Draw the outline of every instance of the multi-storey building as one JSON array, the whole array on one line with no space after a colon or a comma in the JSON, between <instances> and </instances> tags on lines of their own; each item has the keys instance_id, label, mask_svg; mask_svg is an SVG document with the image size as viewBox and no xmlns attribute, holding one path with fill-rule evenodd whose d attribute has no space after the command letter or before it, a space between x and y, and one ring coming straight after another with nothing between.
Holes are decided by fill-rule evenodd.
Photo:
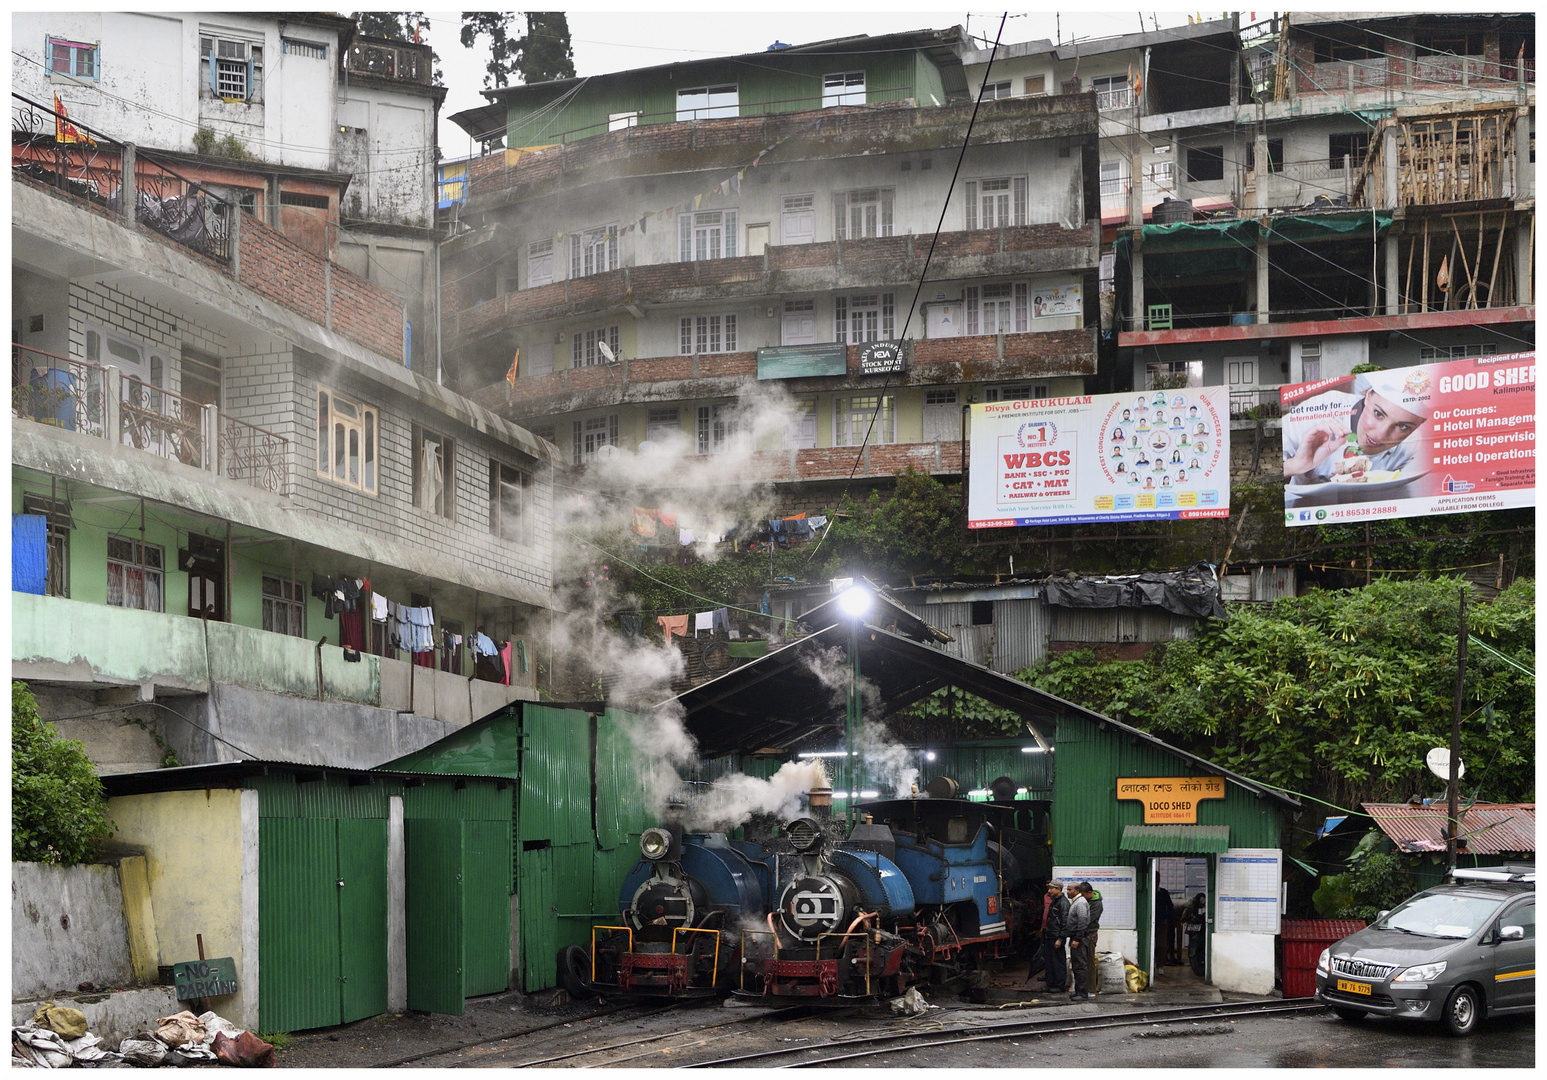
<instances>
[{"instance_id":1,"label":"multi-storey building","mask_svg":"<svg viewBox=\"0 0 1547 1080\"><path fill-rule=\"evenodd\" d=\"M539 637L552 606L550 446L410 367L399 296L330 258L301 232L287 236L285 215L266 220L260 200L245 206L191 175L199 157L154 148L146 128L133 141L20 91L13 97L12 480L19 591L13 592L13 672L43 693L48 718L93 716L66 722L104 769L154 766L167 750L186 763L242 757L367 767L421 745L515 698L534 697ZM168 103L203 101L205 55L190 28L205 16L174 16L165 49L118 49L122 23L163 31L156 18L101 15L101 36L64 17L55 41L71 78L104 83L104 120L139 116L129 98L135 63L169 83ZM263 45L269 106L298 97L286 74L318 59L289 43L325 37L329 73L345 38L339 20L299 15ZM434 613L414 655L394 647L362 595L349 634L320 578L368 579L373 595ZM270 117L275 162L242 161L241 179L279 169L281 205L294 171L333 160L329 132ZM509 643L509 685L474 676L470 642L480 632ZM373 138L409 144L426 133L381 104ZM366 183L358 212L366 216L399 196ZM332 108L332 74L316 83ZM249 47L251 79L264 67ZM290 167L304 149L323 155ZM18 83L31 63L17 58Z\"/></svg>"},{"instance_id":2,"label":"multi-storey building","mask_svg":"<svg viewBox=\"0 0 1547 1080\"><path fill-rule=\"evenodd\" d=\"M960 472L962 406L970 400L1077 395L1096 370L1098 198L1096 98L1087 94L982 102L974 117L955 29L850 39L487 92L491 104L451 118L494 152L469 162L445 188L465 231L446 244L443 269L447 377L482 402L553 440L564 463L580 467L601 449L675 436L704 456L728 446L737 396L759 381L784 386L796 404L787 431L756 450L761 475L810 493L825 480L883 480L908 465L941 475ZM900 361L875 345L900 342ZM517 379L504 381L518 350Z\"/></svg>"},{"instance_id":3,"label":"multi-storey building","mask_svg":"<svg viewBox=\"0 0 1547 1080\"><path fill-rule=\"evenodd\" d=\"M1279 385L1341 375L1364 363L1390 367L1534 348L1533 262L1534 192L1534 16L1360 15L1297 14L1242 35L1257 100L1236 109L1233 144L1251 149L1239 160L1232 206L1201 217L1194 189L1183 184L1171 223L1141 224L1135 207L1115 246L1120 357L1136 388L1164 380L1231 386L1233 414L1276 423ZM1189 139L1187 114L1146 116L1145 130L1167 127Z\"/></svg>"},{"instance_id":4,"label":"multi-storey building","mask_svg":"<svg viewBox=\"0 0 1547 1080\"><path fill-rule=\"evenodd\" d=\"M415 369L434 376L438 358L435 205L434 193L438 110L446 90L433 84L430 46L360 37L352 19L323 13L240 13L32 12L13 16L13 92L48 109L56 99L67 116L134 146L155 151L178 170L307 249L354 271L404 301L399 326Z\"/></svg>"}]
</instances>

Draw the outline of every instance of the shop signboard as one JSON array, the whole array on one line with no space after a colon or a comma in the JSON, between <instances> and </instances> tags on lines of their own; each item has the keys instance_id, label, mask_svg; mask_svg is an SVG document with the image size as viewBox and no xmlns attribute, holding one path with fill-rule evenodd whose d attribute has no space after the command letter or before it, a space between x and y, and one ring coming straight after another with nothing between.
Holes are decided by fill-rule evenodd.
<instances>
[{"instance_id":1,"label":"shop signboard","mask_svg":"<svg viewBox=\"0 0 1547 1080\"><path fill-rule=\"evenodd\" d=\"M1198 803L1205 799L1223 799L1225 795L1224 781L1221 776L1159 778L1155 777L1121 778L1117 780L1116 795L1117 800L1137 800L1143 804L1143 824L1197 824Z\"/></svg>"},{"instance_id":2,"label":"shop signboard","mask_svg":"<svg viewBox=\"0 0 1547 1080\"><path fill-rule=\"evenodd\" d=\"M1046 287L1034 287L1031 292L1032 315L1033 319L1081 315L1082 310L1081 301L1081 284L1065 284L1060 286Z\"/></svg>"},{"instance_id":3,"label":"shop signboard","mask_svg":"<svg viewBox=\"0 0 1547 1080\"><path fill-rule=\"evenodd\" d=\"M871 342L863 347L860 354L860 374L868 376L902 373L905 369L902 347L896 342Z\"/></svg>"},{"instance_id":4,"label":"shop signboard","mask_svg":"<svg viewBox=\"0 0 1547 1080\"><path fill-rule=\"evenodd\" d=\"M1535 506L1535 352L1522 352L1377 371L1281 387L1285 525L1293 527Z\"/></svg>"},{"instance_id":5,"label":"shop signboard","mask_svg":"<svg viewBox=\"0 0 1547 1080\"><path fill-rule=\"evenodd\" d=\"M1229 432L1227 387L1184 387L1131 393L972 404L968 520L969 528L1117 521L1229 517Z\"/></svg>"}]
</instances>

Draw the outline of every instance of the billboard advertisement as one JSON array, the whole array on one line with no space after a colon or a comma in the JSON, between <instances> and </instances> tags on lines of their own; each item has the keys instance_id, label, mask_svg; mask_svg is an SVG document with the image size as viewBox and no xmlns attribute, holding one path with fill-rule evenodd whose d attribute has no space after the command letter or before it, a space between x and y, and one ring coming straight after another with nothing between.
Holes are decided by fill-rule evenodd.
<instances>
[{"instance_id":1,"label":"billboard advertisement","mask_svg":"<svg viewBox=\"0 0 1547 1080\"><path fill-rule=\"evenodd\" d=\"M1470 358L1281 387L1285 524L1301 526L1534 506L1536 354L1529 352Z\"/></svg>"},{"instance_id":2,"label":"billboard advertisement","mask_svg":"<svg viewBox=\"0 0 1547 1080\"><path fill-rule=\"evenodd\" d=\"M1229 432L1227 387L1140 390L1131 393L971 405L968 510L969 529L1108 521L1229 517Z\"/></svg>"}]
</instances>

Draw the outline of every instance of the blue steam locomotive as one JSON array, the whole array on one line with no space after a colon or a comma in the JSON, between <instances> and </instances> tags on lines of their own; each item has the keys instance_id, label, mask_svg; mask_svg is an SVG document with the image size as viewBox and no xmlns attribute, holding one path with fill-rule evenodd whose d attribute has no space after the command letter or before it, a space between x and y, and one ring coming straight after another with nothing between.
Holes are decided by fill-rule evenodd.
<instances>
[{"instance_id":1,"label":"blue steam locomotive","mask_svg":"<svg viewBox=\"0 0 1547 1080\"><path fill-rule=\"evenodd\" d=\"M1034 905L1050 863L1044 836L1017 827L1013 785L1000 803L975 803L954 797L954 783L933 789L945 797L885 800L860 805L864 820L850 828L831 818L831 792L820 788L809 795L809 815L787 823L778 836L736 841L718 833L684 834L676 823L646 831L641 840L642 859L628 875L620 892L620 924L594 928L585 989L600 993L677 998L731 992L747 997L840 1003L902 993L915 982L943 983L990 959L1012 956L1029 946ZM571 955L571 971L582 958Z\"/></svg>"}]
</instances>

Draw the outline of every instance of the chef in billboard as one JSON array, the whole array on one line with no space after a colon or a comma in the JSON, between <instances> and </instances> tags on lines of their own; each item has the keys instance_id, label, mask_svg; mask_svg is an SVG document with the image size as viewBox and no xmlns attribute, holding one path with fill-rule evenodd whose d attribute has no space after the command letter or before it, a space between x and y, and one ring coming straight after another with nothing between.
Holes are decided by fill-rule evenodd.
<instances>
[{"instance_id":1,"label":"chef in billboard","mask_svg":"<svg viewBox=\"0 0 1547 1080\"><path fill-rule=\"evenodd\" d=\"M1431 416L1432 390L1427 372L1418 368L1401 371L1368 373L1356 376L1353 393L1331 390L1296 404L1285 419L1282 431L1285 482L1291 485L1374 482L1396 479L1414 460L1416 449L1410 438Z\"/></svg>"}]
</instances>

